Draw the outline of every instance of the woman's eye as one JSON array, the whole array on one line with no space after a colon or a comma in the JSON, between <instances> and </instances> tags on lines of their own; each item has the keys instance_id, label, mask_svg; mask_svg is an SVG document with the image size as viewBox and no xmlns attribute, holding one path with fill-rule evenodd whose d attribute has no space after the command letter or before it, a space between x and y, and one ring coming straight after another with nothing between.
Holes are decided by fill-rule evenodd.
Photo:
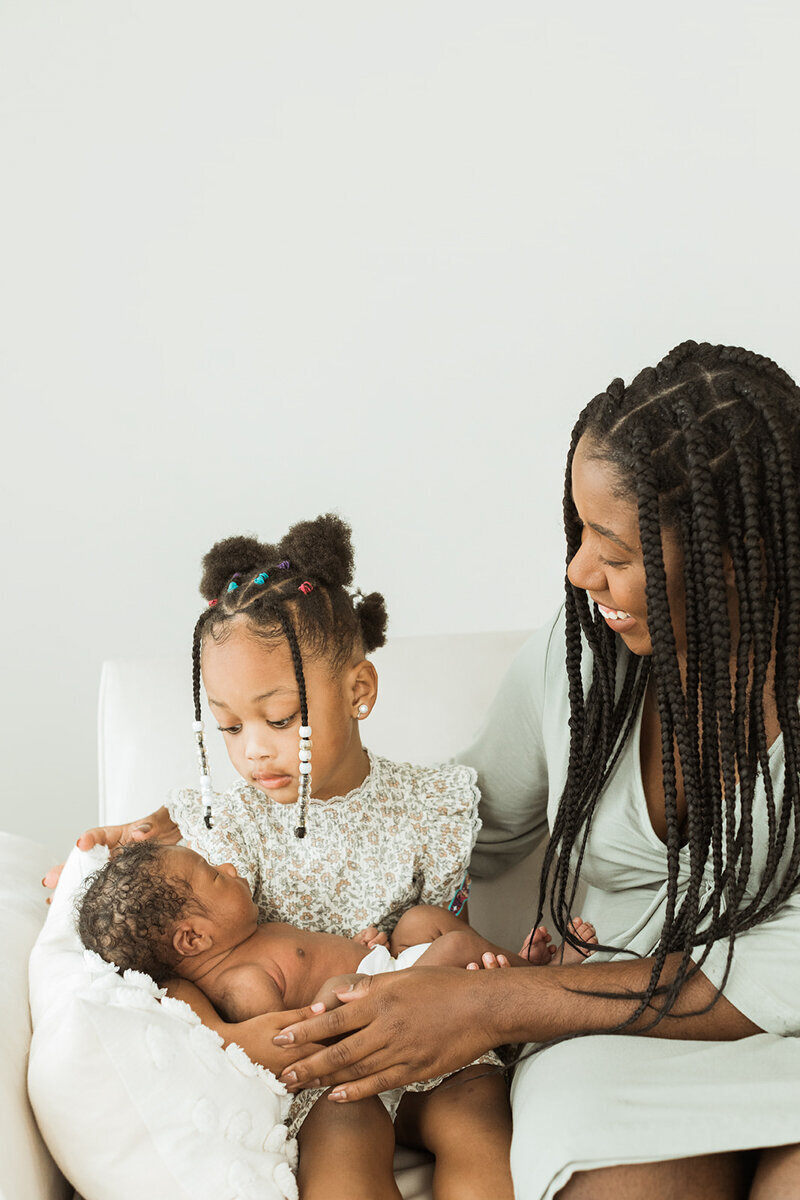
<instances>
[{"instance_id":1,"label":"woman's eye","mask_svg":"<svg viewBox=\"0 0 800 1200\"><path fill-rule=\"evenodd\" d=\"M224 734L236 734L241 731L241 725L233 725L235 726L225 727L219 726L217 727L220 732Z\"/></svg>"},{"instance_id":2,"label":"woman's eye","mask_svg":"<svg viewBox=\"0 0 800 1200\"><path fill-rule=\"evenodd\" d=\"M625 567L628 563L621 561L614 561L605 559L601 557L600 561L606 566L613 568L621 568Z\"/></svg>"}]
</instances>

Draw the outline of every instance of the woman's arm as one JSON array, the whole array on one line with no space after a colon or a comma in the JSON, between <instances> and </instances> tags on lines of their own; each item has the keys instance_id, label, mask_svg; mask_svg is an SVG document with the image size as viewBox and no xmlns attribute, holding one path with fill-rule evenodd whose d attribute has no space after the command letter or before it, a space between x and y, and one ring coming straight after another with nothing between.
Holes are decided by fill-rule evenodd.
<instances>
[{"instance_id":1,"label":"woman's arm","mask_svg":"<svg viewBox=\"0 0 800 1200\"><path fill-rule=\"evenodd\" d=\"M506 1043L540 1042L577 1032L603 1033L633 1014L638 1003L629 993L644 990L653 964L646 960L547 967L540 969L472 972L432 968L368 978L351 992L343 993L344 1007L315 1017L306 1008L302 1023L289 1025L276 1039L276 1045L297 1047L300 1057L281 1078L290 1087L349 1085L338 1088L331 1098L353 1100L413 1081L457 1070L495 1046ZM722 996L709 1012L700 1012L712 999L716 990L699 971L688 980L672 1013L650 1031L650 1036L703 1040L734 1040L763 1032ZM307 1043L347 1035L342 1041L306 1057ZM643 1033L656 1014L655 1007L626 1031ZM667 958L663 982L677 969L679 954ZM588 990L614 993L611 998L587 995Z\"/></svg>"}]
</instances>

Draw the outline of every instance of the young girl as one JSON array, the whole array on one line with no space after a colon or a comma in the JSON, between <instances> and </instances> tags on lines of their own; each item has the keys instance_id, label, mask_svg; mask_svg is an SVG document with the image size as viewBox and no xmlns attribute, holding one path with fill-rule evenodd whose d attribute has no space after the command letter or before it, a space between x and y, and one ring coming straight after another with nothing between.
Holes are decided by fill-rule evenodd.
<instances>
[{"instance_id":1,"label":"young girl","mask_svg":"<svg viewBox=\"0 0 800 1200\"><path fill-rule=\"evenodd\" d=\"M474 770L461 765L420 767L388 761L365 751L359 728L377 701L377 674L365 655L384 644L387 615L382 595L352 592L353 555L349 529L338 517L328 515L295 525L276 546L237 536L216 544L204 558L201 591L208 604L196 623L193 645L193 687L201 788L179 791L166 808L146 819L147 836L174 842L180 835L210 863L229 862L250 885L261 919L354 937L369 945L385 943L401 915L414 905L427 904L464 914L470 884L466 869L479 826ZM510 1123L504 1078L475 1064L459 1074L462 1086L440 1088L441 1078L411 1085L400 1103L397 1129L404 1144L423 1146L436 1154L436 1197L512 1197L508 1160ZM373 1098L357 1106L316 1103L323 1091L311 1089L293 1099L289 1124L300 1140L299 1183L303 1200L399 1197L392 1173L394 1138L388 1111ZM223 796L213 795L207 766L200 696L201 673L211 710L242 780ZM110 830L96 839L112 842L121 832ZM477 1063L498 1062L492 1054Z\"/></svg>"}]
</instances>

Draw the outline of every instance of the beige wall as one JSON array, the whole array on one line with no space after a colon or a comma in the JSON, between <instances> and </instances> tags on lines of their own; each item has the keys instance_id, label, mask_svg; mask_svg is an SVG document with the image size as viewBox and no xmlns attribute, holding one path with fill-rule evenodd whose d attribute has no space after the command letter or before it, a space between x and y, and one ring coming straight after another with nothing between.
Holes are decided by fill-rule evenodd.
<instances>
[{"instance_id":1,"label":"beige wall","mask_svg":"<svg viewBox=\"0 0 800 1200\"><path fill-rule=\"evenodd\" d=\"M303 3L122 0L5 0L0 9L0 387L4 516L0 827L66 843L95 810L95 699L102 659L188 649L200 555L218 536L242 529L277 535L292 520L335 507L355 525L360 583L386 591L395 634L526 628L541 620L559 599L563 562L559 519L562 466L571 421L584 402L618 373L628 376L687 336L747 343L798 373L798 114L795 57L800 21L796 4L679 1L659 10L638 0L620 2L309 0Z\"/></svg>"}]
</instances>

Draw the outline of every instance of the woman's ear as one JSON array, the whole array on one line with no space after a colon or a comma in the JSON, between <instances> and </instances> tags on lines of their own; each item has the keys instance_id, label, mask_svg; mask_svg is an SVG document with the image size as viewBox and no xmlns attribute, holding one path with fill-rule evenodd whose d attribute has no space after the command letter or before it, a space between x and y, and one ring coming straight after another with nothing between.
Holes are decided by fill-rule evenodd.
<instances>
[{"instance_id":1,"label":"woman's ear","mask_svg":"<svg viewBox=\"0 0 800 1200\"><path fill-rule=\"evenodd\" d=\"M182 957L193 957L211 948L213 940L209 932L197 928L195 923L190 919L186 919L180 922L173 935L172 942L174 950Z\"/></svg>"},{"instance_id":2,"label":"woman's ear","mask_svg":"<svg viewBox=\"0 0 800 1200\"><path fill-rule=\"evenodd\" d=\"M352 716L360 720L366 718L374 706L377 699L378 685L378 679L377 672L373 664L367 659L363 659L350 668L348 675L347 692L352 708Z\"/></svg>"}]
</instances>

